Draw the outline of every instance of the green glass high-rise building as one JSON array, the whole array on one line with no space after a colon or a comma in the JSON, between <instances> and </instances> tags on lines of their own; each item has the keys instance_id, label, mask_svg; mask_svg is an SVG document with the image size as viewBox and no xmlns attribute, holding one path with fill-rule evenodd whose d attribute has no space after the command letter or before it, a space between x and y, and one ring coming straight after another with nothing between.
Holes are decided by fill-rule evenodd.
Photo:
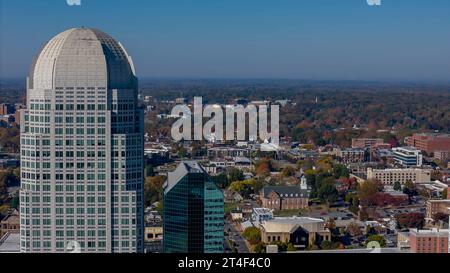
<instances>
[{"instance_id":1,"label":"green glass high-rise building","mask_svg":"<svg viewBox=\"0 0 450 273\"><path fill-rule=\"evenodd\" d=\"M163 215L164 225L164 252L169 253L224 253L224 199L222 191L218 189L204 169L196 162L182 162L175 171L168 174L168 178L164 186L164 211Z\"/></svg>"}]
</instances>

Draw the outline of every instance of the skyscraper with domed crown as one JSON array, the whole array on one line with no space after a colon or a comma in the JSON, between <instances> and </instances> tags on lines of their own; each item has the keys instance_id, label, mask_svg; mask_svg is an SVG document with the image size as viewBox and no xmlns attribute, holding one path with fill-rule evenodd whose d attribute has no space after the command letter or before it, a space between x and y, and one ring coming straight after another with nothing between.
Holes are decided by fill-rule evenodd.
<instances>
[{"instance_id":1,"label":"skyscraper with domed crown","mask_svg":"<svg viewBox=\"0 0 450 273\"><path fill-rule=\"evenodd\" d=\"M138 104L138 82L132 60L122 45L104 32L87 28L74 28L65 31L52 38L39 52L33 62L27 82L27 110L22 111L21 142L21 189L20 193L21 241L21 252L59 252L106 253L143 252L143 111Z\"/></svg>"}]
</instances>

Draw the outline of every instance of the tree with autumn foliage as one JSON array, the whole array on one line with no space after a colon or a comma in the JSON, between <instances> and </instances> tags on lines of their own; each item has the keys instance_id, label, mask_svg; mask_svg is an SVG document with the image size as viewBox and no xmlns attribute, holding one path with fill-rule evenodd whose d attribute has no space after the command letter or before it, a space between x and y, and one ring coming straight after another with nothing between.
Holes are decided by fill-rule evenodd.
<instances>
[{"instance_id":1,"label":"tree with autumn foliage","mask_svg":"<svg viewBox=\"0 0 450 273\"><path fill-rule=\"evenodd\" d=\"M357 191L359 200L362 205L371 206L376 205L376 202L377 194L382 191L383 187L383 186L380 181L376 180L368 180L363 183L359 184Z\"/></svg>"},{"instance_id":2,"label":"tree with autumn foliage","mask_svg":"<svg viewBox=\"0 0 450 273\"><path fill-rule=\"evenodd\" d=\"M403 229L404 228L410 229L412 228L421 229L424 227L425 223L425 216L423 213L419 213L413 212L415 213L404 213L395 215L395 218L397 222L399 227Z\"/></svg>"},{"instance_id":3,"label":"tree with autumn foliage","mask_svg":"<svg viewBox=\"0 0 450 273\"><path fill-rule=\"evenodd\" d=\"M261 176L266 176L270 175L270 172L273 171L273 166L271 160L266 158L267 159L263 159L255 163L255 165L256 175Z\"/></svg>"},{"instance_id":4,"label":"tree with autumn foliage","mask_svg":"<svg viewBox=\"0 0 450 273\"><path fill-rule=\"evenodd\" d=\"M148 177L145 179L144 188L144 194L145 204L148 206L154 203L162 200L163 196L163 185L166 179L166 177L162 176L156 176L152 177Z\"/></svg>"},{"instance_id":5,"label":"tree with autumn foliage","mask_svg":"<svg viewBox=\"0 0 450 273\"><path fill-rule=\"evenodd\" d=\"M281 171L281 175L284 177L290 177L295 175L296 173L296 169L291 166L287 166Z\"/></svg>"}]
</instances>

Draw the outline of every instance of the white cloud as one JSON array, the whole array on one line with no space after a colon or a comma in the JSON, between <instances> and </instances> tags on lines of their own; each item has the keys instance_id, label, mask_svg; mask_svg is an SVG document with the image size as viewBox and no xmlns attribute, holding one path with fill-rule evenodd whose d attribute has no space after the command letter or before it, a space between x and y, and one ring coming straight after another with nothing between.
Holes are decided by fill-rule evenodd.
<instances>
[{"instance_id":1,"label":"white cloud","mask_svg":"<svg viewBox=\"0 0 450 273\"><path fill-rule=\"evenodd\" d=\"M70 6L75 6L73 5L77 6L80 6L81 4L81 0L66 0L67 4Z\"/></svg>"}]
</instances>

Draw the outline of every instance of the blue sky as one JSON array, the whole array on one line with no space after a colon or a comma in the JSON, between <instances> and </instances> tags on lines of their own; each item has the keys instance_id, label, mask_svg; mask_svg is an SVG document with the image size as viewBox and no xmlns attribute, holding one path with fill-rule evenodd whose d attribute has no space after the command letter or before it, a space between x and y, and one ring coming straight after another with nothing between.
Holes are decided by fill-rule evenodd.
<instances>
[{"instance_id":1,"label":"blue sky","mask_svg":"<svg viewBox=\"0 0 450 273\"><path fill-rule=\"evenodd\" d=\"M382 0L382 5L378 7L367 6L366 0L148 0L82 0L82 6L68 6L65 0L0 0L0 78L25 77L27 73L33 56L47 40L67 28L83 26L99 28L121 41L133 57L139 77L214 78L278 78L336 80L381 80L450 81L450 0Z\"/></svg>"}]
</instances>

